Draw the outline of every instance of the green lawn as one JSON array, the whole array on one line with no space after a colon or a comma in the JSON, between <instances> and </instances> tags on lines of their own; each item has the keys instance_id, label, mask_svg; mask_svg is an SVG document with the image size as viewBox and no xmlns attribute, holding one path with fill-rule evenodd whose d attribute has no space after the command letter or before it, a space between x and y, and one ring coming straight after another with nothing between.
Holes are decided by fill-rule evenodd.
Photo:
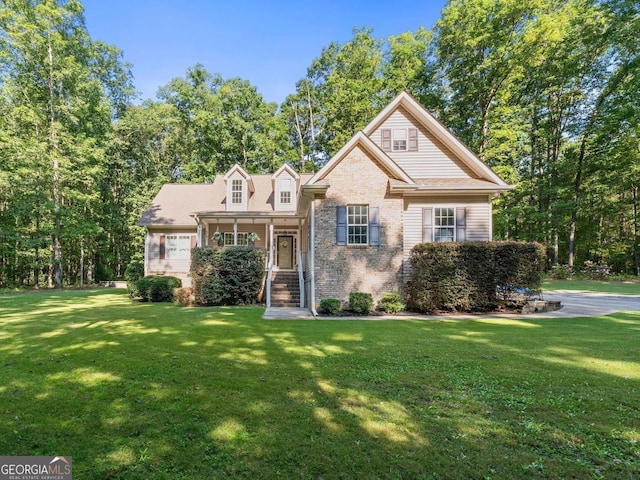
<instances>
[{"instance_id":1,"label":"green lawn","mask_svg":"<svg viewBox=\"0 0 640 480\"><path fill-rule=\"evenodd\" d=\"M564 319L397 321L262 321L262 308L181 308L167 304L133 304L121 290L0 295L0 455L71 455L77 479L215 479L219 478L286 479L426 478L469 479L591 478L632 479L640 470L640 313L622 313L598 318Z\"/></svg>"},{"instance_id":2,"label":"green lawn","mask_svg":"<svg viewBox=\"0 0 640 480\"><path fill-rule=\"evenodd\" d=\"M584 280L549 280L542 283L545 290L569 290L590 292L603 293L610 293L622 295L640 295L640 282L631 280L625 281L614 280L608 281Z\"/></svg>"}]
</instances>

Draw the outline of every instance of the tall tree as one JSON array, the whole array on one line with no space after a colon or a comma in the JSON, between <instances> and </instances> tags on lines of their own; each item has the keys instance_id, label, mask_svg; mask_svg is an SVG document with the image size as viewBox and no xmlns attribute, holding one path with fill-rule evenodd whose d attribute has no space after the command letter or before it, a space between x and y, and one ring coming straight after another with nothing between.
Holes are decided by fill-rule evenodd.
<instances>
[{"instance_id":1,"label":"tall tree","mask_svg":"<svg viewBox=\"0 0 640 480\"><path fill-rule=\"evenodd\" d=\"M63 241L69 245L82 244L81 239L95 236L99 201L97 186L102 170L102 149L118 104L125 101L129 93L127 69L119 61L119 53L111 47L91 40L85 26L82 6L79 1L30 0L1 0L0 5L0 73L2 92L9 127L5 132L10 151L14 156L14 175L20 175L21 168L34 168L36 184L27 186L45 194L46 201L20 204L19 208L28 209L35 220L35 240L39 244L43 224L50 223L51 277L54 285L60 289L63 279ZM27 151L31 153L27 159L23 154Z\"/></svg>"}]
</instances>

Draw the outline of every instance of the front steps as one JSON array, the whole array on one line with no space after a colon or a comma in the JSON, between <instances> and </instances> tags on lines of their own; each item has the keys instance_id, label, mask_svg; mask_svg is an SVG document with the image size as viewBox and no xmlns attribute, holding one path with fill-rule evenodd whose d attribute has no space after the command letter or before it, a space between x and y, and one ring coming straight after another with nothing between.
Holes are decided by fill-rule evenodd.
<instances>
[{"instance_id":1,"label":"front steps","mask_svg":"<svg viewBox=\"0 0 640 480\"><path fill-rule=\"evenodd\" d=\"M300 292L298 274L297 272L281 271L273 273L273 278L271 284L271 307L300 307Z\"/></svg>"}]
</instances>

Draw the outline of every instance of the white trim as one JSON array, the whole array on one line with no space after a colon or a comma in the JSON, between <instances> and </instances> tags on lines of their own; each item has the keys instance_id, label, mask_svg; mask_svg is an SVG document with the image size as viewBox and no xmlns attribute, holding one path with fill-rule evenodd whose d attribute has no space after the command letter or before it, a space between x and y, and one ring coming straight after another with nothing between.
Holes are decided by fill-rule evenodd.
<instances>
[{"instance_id":1,"label":"white trim","mask_svg":"<svg viewBox=\"0 0 640 480\"><path fill-rule=\"evenodd\" d=\"M309 309L316 318L319 315L315 308L315 198L311 200L310 211L310 220L311 224L310 239L310 302Z\"/></svg>"},{"instance_id":2,"label":"white trim","mask_svg":"<svg viewBox=\"0 0 640 480\"><path fill-rule=\"evenodd\" d=\"M499 186L504 187L509 186L465 145L409 94L404 90L390 102L363 130L364 135L369 136L395 111L401 106L411 113L421 125L434 135L441 141L466 165L475 173L479 176L492 182Z\"/></svg>"},{"instance_id":3,"label":"white trim","mask_svg":"<svg viewBox=\"0 0 640 480\"><path fill-rule=\"evenodd\" d=\"M395 178L403 181L411 185L415 184L411 177L376 144L362 132L358 132L352 137L350 141L335 154L305 185L312 185L324 178L358 145L362 146L371 153L374 158Z\"/></svg>"}]
</instances>

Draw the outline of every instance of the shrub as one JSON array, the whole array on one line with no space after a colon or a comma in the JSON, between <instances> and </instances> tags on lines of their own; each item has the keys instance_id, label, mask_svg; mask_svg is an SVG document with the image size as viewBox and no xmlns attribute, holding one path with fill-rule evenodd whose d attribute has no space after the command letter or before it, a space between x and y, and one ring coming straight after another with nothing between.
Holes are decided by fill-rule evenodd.
<instances>
[{"instance_id":1,"label":"shrub","mask_svg":"<svg viewBox=\"0 0 640 480\"><path fill-rule=\"evenodd\" d=\"M201 305L231 305L256 303L262 288L265 272L265 265L266 253L264 249L249 247L214 248L208 247L192 249L192 255L191 272L195 303Z\"/></svg>"},{"instance_id":2,"label":"shrub","mask_svg":"<svg viewBox=\"0 0 640 480\"><path fill-rule=\"evenodd\" d=\"M135 282L135 290L133 298L138 298L142 301L157 302L167 302L173 300L173 290L177 288L181 287L181 280L178 278L170 276L155 275L143 277Z\"/></svg>"},{"instance_id":3,"label":"shrub","mask_svg":"<svg viewBox=\"0 0 640 480\"><path fill-rule=\"evenodd\" d=\"M367 315L373 310L374 306L373 298L371 294L367 293L359 292L351 292L349 296L349 302L351 310L358 314L362 314Z\"/></svg>"},{"instance_id":4,"label":"shrub","mask_svg":"<svg viewBox=\"0 0 640 480\"><path fill-rule=\"evenodd\" d=\"M341 300L333 298L325 298L320 301L320 309L321 313L324 313L330 315L335 315L339 314L342 309L342 304Z\"/></svg>"},{"instance_id":5,"label":"shrub","mask_svg":"<svg viewBox=\"0 0 640 480\"><path fill-rule=\"evenodd\" d=\"M145 276L144 275L144 263L142 259L138 256L132 259L128 264L124 272L124 279L128 282L134 282Z\"/></svg>"},{"instance_id":6,"label":"shrub","mask_svg":"<svg viewBox=\"0 0 640 480\"><path fill-rule=\"evenodd\" d=\"M584 262L582 271L587 279L596 280L602 280L606 278L611 275L611 268L606 264L601 264L593 262L588 260Z\"/></svg>"},{"instance_id":7,"label":"shrub","mask_svg":"<svg viewBox=\"0 0 640 480\"><path fill-rule=\"evenodd\" d=\"M177 305L186 307L193 306L194 302L193 289L189 287L179 288L175 289L174 294L174 301Z\"/></svg>"},{"instance_id":8,"label":"shrub","mask_svg":"<svg viewBox=\"0 0 640 480\"><path fill-rule=\"evenodd\" d=\"M558 280L565 280L569 279L573 277L574 273L573 269L568 265L554 265L550 271L550 278Z\"/></svg>"},{"instance_id":9,"label":"shrub","mask_svg":"<svg viewBox=\"0 0 640 480\"><path fill-rule=\"evenodd\" d=\"M405 305L402 301L400 294L396 292L388 292L384 293L378 303L378 310L391 314L395 314L405 309Z\"/></svg>"},{"instance_id":10,"label":"shrub","mask_svg":"<svg viewBox=\"0 0 640 480\"><path fill-rule=\"evenodd\" d=\"M504 302L514 292L526 289L534 291L539 289L542 281L542 270L544 259L544 252L541 245L533 243L509 242L464 242L462 243L425 243L417 245L411 250L410 261L412 272L411 280L407 285L407 300L408 308L422 312L431 313L439 310L462 311L485 310L495 308L500 300ZM504 295L502 299L498 299L498 290Z\"/></svg>"}]
</instances>

